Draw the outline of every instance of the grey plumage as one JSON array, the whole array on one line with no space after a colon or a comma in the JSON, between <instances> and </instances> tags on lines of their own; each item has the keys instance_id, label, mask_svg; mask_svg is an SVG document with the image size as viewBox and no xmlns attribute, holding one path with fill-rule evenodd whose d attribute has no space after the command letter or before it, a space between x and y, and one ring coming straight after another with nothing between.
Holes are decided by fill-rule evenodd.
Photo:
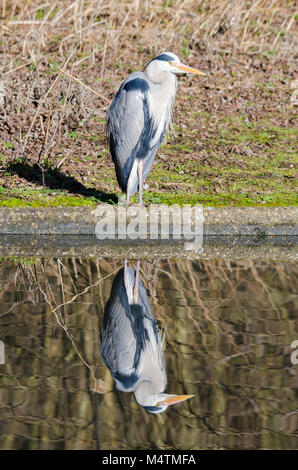
<instances>
[{"instance_id":1,"label":"grey plumage","mask_svg":"<svg viewBox=\"0 0 298 470\"><path fill-rule=\"evenodd\" d=\"M105 309L103 324L101 331L101 342L100 349L103 360L110 371L118 390L125 392L133 392L137 402L147 411L153 413L159 413L165 410L168 406L190 398L190 395L171 395L164 393L167 381L164 364L164 353L165 337L160 335L157 322L152 312L146 291L139 277L139 261L136 270L129 268L125 261L124 268L120 270L114 280L110 297Z\"/></svg>"},{"instance_id":2,"label":"grey plumage","mask_svg":"<svg viewBox=\"0 0 298 470\"><path fill-rule=\"evenodd\" d=\"M152 166L155 157L165 135L170 121L171 109L175 95L169 100L162 127L159 127L153 118L150 106L150 101L157 91L158 86L147 79L145 73L139 72L134 72L122 84L111 105L108 116L108 132L110 144L110 150L115 166L118 183L123 192L127 192L127 184L132 168L134 162L136 158L143 160L143 184ZM131 189L130 195L134 194L138 188L138 180L135 176Z\"/></svg>"},{"instance_id":3,"label":"grey plumage","mask_svg":"<svg viewBox=\"0 0 298 470\"><path fill-rule=\"evenodd\" d=\"M122 391L135 391L139 383L145 379L139 368L143 360L143 356L147 353L148 345L153 344L151 348L155 347L155 354L150 358L155 361L151 368L159 370L158 378L162 380L157 385L163 390L155 390L159 392L164 391L166 384L166 376L163 361L163 341L160 337L157 322L152 313L146 292L140 279L136 279L136 272L132 268L126 267L121 269L114 280L110 297L105 309L103 326L101 332L101 355L116 383L117 388ZM134 302L133 293L135 286L137 281L138 297L138 303ZM150 378L148 373L146 378Z\"/></svg>"},{"instance_id":4,"label":"grey plumage","mask_svg":"<svg viewBox=\"0 0 298 470\"><path fill-rule=\"evenodd\" d=\"M166 52L150 61L145 68L145 72L134 72L123 82L112 103L108 113L108 120L107 124L111 155L114 163L118 182L120 187L127 195L127 202L129 202L129 197L139 189L140 203L142 202L142 187L146 177L150 170L157 152L165 135L171 119L171 112L177 89L177 80L175 74L184 72L203 73L181 64L179 58L171 52Z\"/></svg>"}]
</instances>

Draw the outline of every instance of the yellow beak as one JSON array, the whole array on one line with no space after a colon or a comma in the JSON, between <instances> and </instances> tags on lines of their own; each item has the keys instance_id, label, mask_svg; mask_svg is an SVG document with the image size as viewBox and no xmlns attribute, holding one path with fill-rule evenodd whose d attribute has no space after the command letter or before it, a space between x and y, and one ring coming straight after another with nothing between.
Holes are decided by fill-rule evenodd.
<instances>
[{"instance_id":1,"label":"yellow beak","mask_svg":"<svg viewBox=\"0 0 298 470\"><path fill-rule=\"evenodd\" d=\"M206 74L194 68L187 66L183 64L176 64L175 62L174 67L182 71L195 74L206 76Z\"/></svg>"},{"instance_id":2,"label":"yellow beak","mask_svg":"<svg viewBox=\"0 0 298 470\"><path fill-rule=\"evenodd\" d=\"M186 400L195 396L196 395L173 395L158 403L157 406L172 405Z\"/></svg>"}]
</instances>

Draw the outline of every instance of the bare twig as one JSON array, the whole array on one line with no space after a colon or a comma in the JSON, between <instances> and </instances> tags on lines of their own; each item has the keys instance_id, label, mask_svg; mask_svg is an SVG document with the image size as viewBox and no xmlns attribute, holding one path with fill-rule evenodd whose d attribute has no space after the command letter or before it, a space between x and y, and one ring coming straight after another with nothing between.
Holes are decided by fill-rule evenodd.
<instances>
[{"instance_id":1,"label":"bare twig","mask_svg":"<svg viewBox=\"0 0 298 470\"><path fill-rule=\"evenodd\" d=\"M73 80L79 83L79 84L83 86L90 91L98 96L102 99L106 101L107 102L109 102L110 101L101 94L97 92L87 85L85 84L80 80L72 75L68 72L62 69L61 68L60 73L64 74L68 76Z\"/></svg>"},{"instance_id":2,"label":"bare twig","mask_svg":"<svg viewBox=\"0 0 298 470\"><path fill-rule=\"evenodd\" d=\"M20 69L29 65L31 65L32 61L31 60L19 66L7 71L3 73L3 76L5 76L9 74L13 73Z\"/></svg>"}]
</instances>

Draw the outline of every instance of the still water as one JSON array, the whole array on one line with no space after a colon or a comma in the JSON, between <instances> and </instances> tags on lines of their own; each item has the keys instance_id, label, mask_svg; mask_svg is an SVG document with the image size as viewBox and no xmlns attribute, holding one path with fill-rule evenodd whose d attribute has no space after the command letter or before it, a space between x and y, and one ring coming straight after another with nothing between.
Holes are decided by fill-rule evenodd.
<instances>
[{"instance_id":1,"label":"still water","mask_svg":"<svg viewBox=\"0 0 298 470\"><path fill-rule=\"evenodd\" d=\"M252 449L296 449L298 440L298 366L291 362L291 343L298 338L297 264L289 262L190 260L162 260L137 262L128 260L124 279L125 260L62 258L58 259L3 259L0 263L0 401L0 449ZM153 413L144 406L144 395L124 391L123 370L129 370L129 360L137 364L149 340L151 355L145 362L147 381L159 377L159 385L167 394L194 395L186 400L169 406L160 413ZM125 369L115 370L115 356L122 365ZM130 376L130 391L138 382Z\"/></svg>"}]
</instances>

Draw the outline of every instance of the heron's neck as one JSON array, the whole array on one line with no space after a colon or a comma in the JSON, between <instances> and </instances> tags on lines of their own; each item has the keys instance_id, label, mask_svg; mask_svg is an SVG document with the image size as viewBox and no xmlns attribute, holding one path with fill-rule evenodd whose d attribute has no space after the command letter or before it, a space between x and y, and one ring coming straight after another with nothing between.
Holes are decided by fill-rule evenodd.
<instances>
[{"instance_id":1,"label":"heron's neck","mask_svg":"<svg viewBox=\"0 0 298 470\"><path fill-rule=\"evenodd\" d=\"M161 126L161 131L163 130L164 124L164 119L166 120L167 126L169 121L170 117L171 108L175 97L177 86L177 80L175 75L171 73L167 72L163 72L163 80L159 83L152 83L152 86L150 87L151 95L152 99L149 99L151 111L157 126Z\"/></svg>"},{"instance_id":2,"label":"heron's neck","mask_svg":"<svg viewBox=\"0 0 298 470\"><path fill-rule=\"evenodd\" d=\"M155 69L153 70L150 69L145 71L146 74L150 81L155 85L156 85L161 88L174 87L176 87L176 84L177 80L176 75L167 71L159 71Z\"/></svg>"}]
</instances>

